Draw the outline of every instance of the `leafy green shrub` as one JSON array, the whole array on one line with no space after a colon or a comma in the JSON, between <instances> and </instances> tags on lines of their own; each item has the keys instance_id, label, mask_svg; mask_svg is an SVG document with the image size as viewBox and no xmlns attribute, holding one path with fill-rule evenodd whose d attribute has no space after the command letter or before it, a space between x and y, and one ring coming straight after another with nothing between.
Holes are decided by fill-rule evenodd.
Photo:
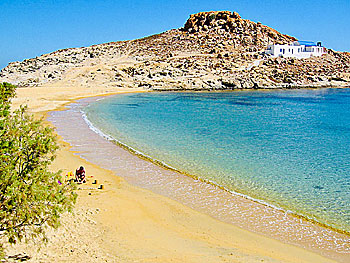
<instances>
[{"instance_id":1,"label":"leafy green shrub","mask_svg":"<svg viewBox=\"0 0 350 263\"><path fill-rule=\"evenodd\" d=\"M209 22L213 21L216 17L216 14L214 13L212 14L210 14L209 17Z\"/></svg>"},{"instance_id":2,"label":"leafy green shrub","mask_svg":"<svg viewBox=\"0 0 350 263\"><path fill-rule=\"evenodd\" d=\"M36 120L30 115L26 113L26 107L21 106L20 109L13 112L10 111L11 100L15 94L15 86L7 83L0 83L0 234L1 240L6 240L11 243L15 243L23 239L38 237L45 239L45 226L57 227L59 224L59 215L65 211L70 211L75 202L76 196L74 192L74 186L59 183L60 177L60 171L55 173L48 170L48 166L55 158L54 154L58 147L55 136L52 129L44 126L42 120ZM0 243L0 258L4 257L3 244Z\"/></svg>"}]
</instances>

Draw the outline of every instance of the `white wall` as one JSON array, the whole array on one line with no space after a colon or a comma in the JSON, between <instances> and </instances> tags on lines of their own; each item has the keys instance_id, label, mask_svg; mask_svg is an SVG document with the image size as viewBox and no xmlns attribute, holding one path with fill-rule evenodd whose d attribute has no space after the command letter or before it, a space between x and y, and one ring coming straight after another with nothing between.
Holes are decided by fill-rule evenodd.
<instances>
[{"instance_id":1,"label":"white wall","mask_svg":"<svg viewBox=\"0 0 350 263\"><path fill-rule=\"evenodd\" d=\"M267 54L273 55L271 56L276 57L280 56L285 57L306 58L308 58L312 56L320 56L325 53L323 47L316 46L306 47L303 45L268 45L268 49L264 52Z\"/></svg>"}]
</instances>

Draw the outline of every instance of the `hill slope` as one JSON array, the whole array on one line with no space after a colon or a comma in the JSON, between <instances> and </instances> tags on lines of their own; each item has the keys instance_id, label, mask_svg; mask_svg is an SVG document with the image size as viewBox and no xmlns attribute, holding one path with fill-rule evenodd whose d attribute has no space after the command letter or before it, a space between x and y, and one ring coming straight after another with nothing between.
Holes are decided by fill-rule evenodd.
<instances>
[{"instance_id":1,"label":"hill slope","mask_svg":"<svg viewBox=\"0 0 350 263\"><path fill-rule=\"evenodd\" d=\"M222 11L217 12L204 12L191 15L183 28L170 30L163 33L136 40L115 42L79 48L64 49L20 62L12 62L0 72L0 82L5 81L15 84L21 87L50 86L93 86L100 85L114 87L142 87L153 90L219 90L243 88L317 87L324 86L350 86L350 53L329 51L327 55L305 59L270 58L263 53L267 45L273 43L290 43L297 40L293 37L282 34L267 26L243 19L236 12Z\"/></svg>"}]
</instances>

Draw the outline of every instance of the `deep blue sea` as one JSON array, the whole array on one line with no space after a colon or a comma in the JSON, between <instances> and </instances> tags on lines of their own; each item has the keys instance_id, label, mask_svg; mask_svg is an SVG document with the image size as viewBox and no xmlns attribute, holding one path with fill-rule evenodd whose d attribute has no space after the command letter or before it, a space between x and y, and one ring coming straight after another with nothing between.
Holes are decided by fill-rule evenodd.
<instances>
[{"instance_id":1,"label":"deep blue sea","mask_svg":"<svg viewBox=\"0 0 350 263\"><path fill-rule=\"evenodd\" d=\"M350 231L350 89L318 89L312 90L243 91L224 93L140 93L111 96L91 104L84 110L89 120L104 133L140 152L173 168L214 183L230 191L240 193L269 204L306 217L340 230Z\"/></svg>"}]
</instances>

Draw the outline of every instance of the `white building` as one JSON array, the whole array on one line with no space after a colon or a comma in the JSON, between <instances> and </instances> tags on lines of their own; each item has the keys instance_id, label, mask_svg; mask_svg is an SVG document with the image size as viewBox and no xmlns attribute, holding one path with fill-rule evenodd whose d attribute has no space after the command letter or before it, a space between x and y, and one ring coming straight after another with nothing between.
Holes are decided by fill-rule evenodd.
<instances>
[{"instance_id":1,"label":"white building","mask_svg":"<svg viewBox=\"0 0 350 263\"><path fill-rule=\"evenodd\" d=\"M321 55L326 53L326 52L325 48L321 46L321 41L316 44L314 42L304 41L296 41L291 44L287 45L288 44L282 45L278 44L268 45L267 49L265 51L266 54L270 54L274 57L287 57L304 58L308 58L312 56L321 56Z\"/></svg>"}]
</instances>

